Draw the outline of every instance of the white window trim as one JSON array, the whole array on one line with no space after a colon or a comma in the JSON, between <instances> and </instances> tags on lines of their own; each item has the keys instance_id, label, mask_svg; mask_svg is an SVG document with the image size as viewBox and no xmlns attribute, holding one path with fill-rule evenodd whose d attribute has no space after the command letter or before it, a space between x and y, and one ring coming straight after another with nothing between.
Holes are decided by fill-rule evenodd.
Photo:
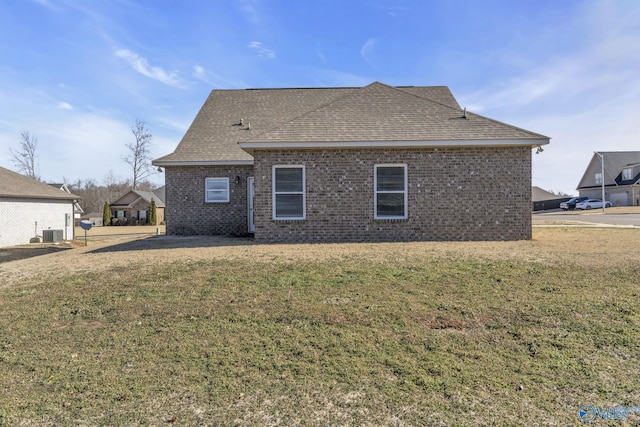
<instances>
[{"instance_id":1,"label":"white window trim","mask_svg":"<svg viewBox=\"0 0 640 427\"><path fill-rule=\"evenodd\" d=\"M624 168L622 172L622 179L624 180L628 180L633 179L633 168ZM627 177L625 177L626 172L627 173L627 171L629 176Z\"/></svg>"},{"instance_id":2,"label":"white window trim","mask_svg":"<svg viewBox=\"0 0 640 427\"><path fill-rule=\"evenodd\" d=\"M596 172L595 175L594 180L595 178L595 183L598 185L602 184L603 176L601 172Z\"/></svg>"},{"instance_id":3,"label":"white window trim","mask_svg":"<svg viewBox=\"0 0 640 427\"><path fill-rule=\"evenodd\" d=\"M374 219L379 220L408 219L408 168L407 164L375 164L374 167ZM383 168L386 167L402 167L404 170L404 191L377 191L377 175L378 168ZM401 216L379 216L377 209L377 195L380 193L404 193L404 214Z\"/></svg>"},{"instance_id":4,"label":"white window trim","mask_svg":"<svg viewBox=\"0 0 640 427\"><path fill-rule=\"evenodd\" d=\"M276 221L289 221L306 220L306 169L304 165L272 165L272 219ZM302 192L278 192L277 194L302 194L302 217L277 217L276 214L276 170L282 168L298 168L302 169Z\"/></svg>"},{"instance_id":5,"label":"white window trim","mask_svg":"<svg viewBox=\"0 0 640 427\"><path fill-rule=\"evenodd\" d=\"M229 178L227 177L207 177L205 178L204 187L204 197L205 203L228 203L230 200L230 191ZM225 180L227 189L226 190L226 194L227 196L225 200L208 200L208 195L207 197L208 192L207 187L207 181L210 179Z\"/></svg>"}]
</instances>

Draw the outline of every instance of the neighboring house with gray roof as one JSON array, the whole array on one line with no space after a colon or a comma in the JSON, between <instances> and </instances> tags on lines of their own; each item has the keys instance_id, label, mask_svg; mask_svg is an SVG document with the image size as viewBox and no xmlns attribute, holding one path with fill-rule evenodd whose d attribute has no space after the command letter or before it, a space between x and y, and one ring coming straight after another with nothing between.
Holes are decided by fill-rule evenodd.
<instances>
[{"instance_id":1,"label":"neighboring house with gray roof","mask_svg":"<svg viewBox=\"0 0 640 427\"><path fill-rule=\"evenodd\" d=\"M376 82L361 88L213 90L175 151L152 162L165 168L167 234L241 235L254 232L256 240L277 242L455 240L514 240L531 238L531 149L549 143L548 137L468 112L461 108L447 87L393 87Z\"/></svg>"},{"instance_id":2,"label":"neighboring house with gray roof","mask_svg":"<svg viewBox=\"0 0 640 427\"><path fill-rule=\"evenodd\" d=\"M604 178L605 191L605 198L615 206L623 206L640 205L640 151L624 151L622 152L598 152L602 157L595 153L591 159L577 187L580 196L602 199L602 184ZM604 161L604 177L602 172Z\"/></svg>"},{"instance_id":3,"label":"neighboring house with gray roof","mask_svg":"<svg viewBox=\"0 0 640 427\"><path fill-rule=\"evenodd\" d=\"M538 211L556 209L560 209L560 203L568 200L572 197L566 196L561 196L547 191L539 187L533 185L532 189L532 193L533 211Z\"/></svg>"},{"instance_id":4,"label":"neighboring house with gray roof","mask_svg":"<svg viewBox=\"0 0 640 427\"><path fill-rule=\"evenodd\" d=\"M44 234L51 235L51 230L57 231L55 235L65 240L72 240L74 236L74 211L75 203L80 197L74 194L66 192L4 168L0 167L0 247L27 244L36 237L42 238Z\"/></svg>"},{"instance_id":5,"label":"neighboring house with gray roof","mask_svg":"<svg viewBox=\"0 0 640 427\"><path fill-rule=\"evenodd\" d=\"M164 220L165 202L164 197L165 189L162 187L153 191L130 190L114 202L109 205L112 211L112 224L117 225L126 225L147 224L149 217L149 210L152 198L155 202L156 206L156 214L157 224L161 224Z\"/></svg>"}]
</instances>

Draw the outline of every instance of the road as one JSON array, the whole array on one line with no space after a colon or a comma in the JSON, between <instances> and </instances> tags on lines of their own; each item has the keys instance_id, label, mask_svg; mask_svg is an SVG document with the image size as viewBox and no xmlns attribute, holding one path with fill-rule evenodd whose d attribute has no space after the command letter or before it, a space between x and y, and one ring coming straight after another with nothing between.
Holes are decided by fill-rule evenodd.
<instances>
[{"instance_id":1,"label":"road","mask_svg":"<svg viewBox=\"0 0 640 427\"><path fill-rule=\"evenodd\" d=\"M619 226L640 227L640 213L607 213L603 214L600 209L596 212L590 213L582 213L558 211L538 213L533 214L534 221L543 223L548 222L558 222L558 221L575 223L602 224Z\"/></svg>"}]
</instances>

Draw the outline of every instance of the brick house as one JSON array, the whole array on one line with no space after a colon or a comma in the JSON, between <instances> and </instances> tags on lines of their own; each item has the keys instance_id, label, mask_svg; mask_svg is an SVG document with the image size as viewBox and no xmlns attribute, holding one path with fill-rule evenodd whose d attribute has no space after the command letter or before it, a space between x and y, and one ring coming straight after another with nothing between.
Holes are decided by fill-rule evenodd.
<instances>
[{"instance_id":1,"label":"brick house","mask_svg":"<svg viewBox=\"0 0 640 427\"><path fill-rule=\"evenodd\" d=\"M112 225L134 225L141 224L143 225L148 223L151 200L154 200L156 204L156 223L161 224L164 220L165 200L164 202L165 192L165 187L161 187L151 192L152 191L131 190L126 193L109 205L112 212Z\"/></svg>"},{"instance_id":2,"label":"brick house","mask_svg":"<svg viewBox=\"0 0 640 427\"><path fill-rule=\"evenodd\" d=\"M213 90L175 151L152 162L165 168L167 234L254 235L256 240L271 242L478 240L515 240L531 238L531 149L549 143L548 137L467 112L461 108L447 87L393 87L377 82L361 88Z\"/></svg>"}]
</instances>

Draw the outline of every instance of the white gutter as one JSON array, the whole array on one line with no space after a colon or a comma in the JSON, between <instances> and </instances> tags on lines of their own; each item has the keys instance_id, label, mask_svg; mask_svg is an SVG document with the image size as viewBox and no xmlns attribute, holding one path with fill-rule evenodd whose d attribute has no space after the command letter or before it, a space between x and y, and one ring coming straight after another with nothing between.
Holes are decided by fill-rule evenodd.
<instances>
[{"instance_id":1,"label":"white gutter","mask_svg":"<svg viewBox=\"0 0 640 427\"><path fill-rule=\"evenodd\" d=\"M254 164L254 160L241 160L219 161L168 161L154 160L151 165L164 167L169 166L251 166Z\"/></svg>"},{"instance_id":2,"label":"white gutter","mask_svg":"<svg viewBox=\"0 0 640 427\"><path fill-rule=\"evenodd\" d=\"M389 149L423 147L421 148L460 147L488 147L511 146L524 146L535 147L549 144L549 139L545 139L535 140L531 139L517 140L506 139L504 140L448 140L426 141L361 141L339 142L330 141L326 142L290 142L286 141L270 142L240 142L239 147L245 150L266 149L304 149L327 148L339 149L364 148L385 148Z\"/></svg>"}]
</instances>

